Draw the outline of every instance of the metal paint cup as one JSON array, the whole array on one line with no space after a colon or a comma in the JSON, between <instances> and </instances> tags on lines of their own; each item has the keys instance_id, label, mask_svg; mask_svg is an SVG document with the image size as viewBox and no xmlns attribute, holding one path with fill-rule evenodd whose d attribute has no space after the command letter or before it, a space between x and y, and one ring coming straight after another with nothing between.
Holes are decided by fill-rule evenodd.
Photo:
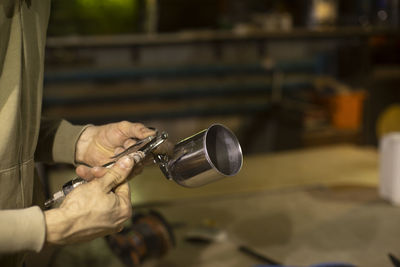
<instances>
[{"instance_id":1,"label":"metal paint cup","mask_svg":"<svg viewBox=\"0 0 400 267\"><path fill-rule=\"evenodd\" d=\"M227 128L220 124L215 124L196 134L181 141L175 145L173 154L162 167L160 166L167 178L185 187L198 187L221 179L222 178L236 175L241 169L243 162L242 150L236 136Z\"/></svg>"}]
</instances>

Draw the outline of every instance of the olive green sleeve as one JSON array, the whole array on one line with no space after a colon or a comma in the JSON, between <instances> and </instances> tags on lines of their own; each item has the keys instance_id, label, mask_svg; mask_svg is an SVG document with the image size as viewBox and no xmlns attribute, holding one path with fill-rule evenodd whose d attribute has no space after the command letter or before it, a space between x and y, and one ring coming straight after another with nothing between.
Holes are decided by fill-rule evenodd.
<instances>
[{"instance_id":1,"label":"olive green sleeve","mask_svg":"<svg viewBox=\"0 0 400 267\"><path fill-rule=\"evenodd\" d=\"M74 125L64 120L58 120L42 119L41 124L38 143L35 155L35 160L40 162L53 163L64 163L75 164L75 154L76 144L81 134L89 125L84 126L80 125Z\"/></svg>"},{"instance_id":2,"label":"olive green sleeve","mask_svg":"<svg viewBox=\"0 0 400 267\"><path fill-rule=\"evenodd\" d=\"M6 254L24 251L32 251L39 252L42 248L45 241L45 237L46 231L44 215L40 208L37 206L16 210L0 210L0 254Z\"/></svg>"}]
</instances>

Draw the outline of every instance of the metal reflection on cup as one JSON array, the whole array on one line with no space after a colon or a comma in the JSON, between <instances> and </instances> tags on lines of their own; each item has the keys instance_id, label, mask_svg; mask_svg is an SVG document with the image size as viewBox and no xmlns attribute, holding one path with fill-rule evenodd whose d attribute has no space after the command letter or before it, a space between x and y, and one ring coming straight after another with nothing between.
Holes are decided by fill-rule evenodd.
<instances>
[{"instance_id":1,"label":"metal reflection on cup","mask_svg":"<svg viewBox=\"0 0 400 267\"><path fill-rule=\"evenodd\" d=\"M174 147L172 155L168 156L164 155L155 155L156 160L164 174L167 178L185 187L198 187L221 179L222 178L236 175L240 170L243 163L243 157L240 145L234 133L224 126L220 124L213 124L208 128L177 143Z\"/></svg>"}]
</instances>

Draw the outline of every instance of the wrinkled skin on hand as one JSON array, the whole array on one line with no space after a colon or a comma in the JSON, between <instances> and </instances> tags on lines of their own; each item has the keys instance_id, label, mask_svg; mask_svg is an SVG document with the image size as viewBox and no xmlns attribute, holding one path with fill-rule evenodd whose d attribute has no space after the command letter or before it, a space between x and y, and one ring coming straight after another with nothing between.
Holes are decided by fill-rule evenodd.
<instances>
[{"instance_id":1,"label":"wrinkled skin on hand","mask_svg":"<svg viewBox=\"0 0 400 267\"><path fill-rule=\"evenodd\" d=\"M128 156L123 157L110 169L99 167L111 161L111 157L132 145L138 140L142 139L155 134L155 132L138 123L125 122L108 124L103 126L89 126L84 130L77 143L75 159L78 164L76 171L78 175L90 182L76 188L66 196L60 207L45 212L46 228L46 242L50 244L57 244L61 245L90 240L99 237L121 230L124 222L131 217L132 210L129 185L127 179L131 172L140 172L139 164L135 166L133 159Z\"/></svg>"},{"instance_id":2,"label":"wrinkled skin on hand","mask_svg":"<svg viewBox=\"0 0 400 267\"><path fill-rule=\"evenodd\" d=\"M63 245L82 241L86 241L112 233L116 232L122 229L122 224L131 217L131 212L130 190L126 178L131 171L134 164L133 160L129 157L123 157L99 179L96 179L75 189L68 195L59 208L49 210L45 212L46 228L46 243L53 244Z\"/></svg>"},{"instance_id":3,"label":"wrinkled skin on hand","mask_svg":"<svg viewBox=\"0 0 400 267\"><path fill-rule=\"evenodd\" d=\"M77 143L75 160L78 164L76 171L77 175L89 181L94 178L102 177L107 171L105 168L99 167L111 161L111 157L121 152L138 141L139 140L155 134L155 131L149 129L142 124L124 121L117 123L113 123L101 126L89 126L81 135ZM141 164L138 164L134 170L134 174L141 173Z\"/></svg>"}]
</instances>

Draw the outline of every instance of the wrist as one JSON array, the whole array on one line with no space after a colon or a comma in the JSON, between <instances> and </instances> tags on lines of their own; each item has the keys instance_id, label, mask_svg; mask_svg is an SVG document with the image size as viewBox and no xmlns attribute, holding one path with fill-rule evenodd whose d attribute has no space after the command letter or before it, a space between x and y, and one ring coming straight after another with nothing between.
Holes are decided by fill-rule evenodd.
<instances>
[{"instance_id":1,"label":"wrist","mask_svg":"<svg viewBox=\"0 0 400 267\"><path fill-rule=\"evenodd\" d=\"M57 209L52 209L44 212L46 228L46 243L51 244L56 244L60 245L64 243L62 243L63 237L63 233L65 232L66 226L66 219L64 215L60 209L56 208Z\"/></svg>"}]
</instances>

